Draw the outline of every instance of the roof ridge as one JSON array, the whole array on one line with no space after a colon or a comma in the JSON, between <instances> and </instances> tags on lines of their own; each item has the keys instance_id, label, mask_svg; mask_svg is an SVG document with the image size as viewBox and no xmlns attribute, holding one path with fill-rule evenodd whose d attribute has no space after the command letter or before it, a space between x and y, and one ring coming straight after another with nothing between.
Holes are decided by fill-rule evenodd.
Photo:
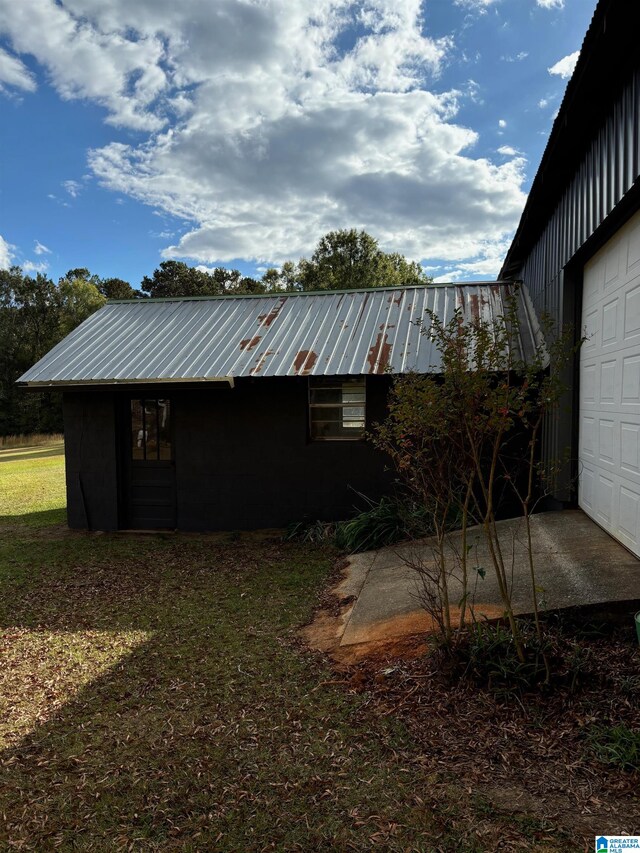
<instances>
[{"instance_id":1,"label":"roof ridge","mask_svg":"<svg viewBox=\"0 0 640 853\"><path fill-rule=\"evenodd\" d=\"M106 304L143 304L163 302L209 301L239 299L273 299L293 297L305 297L330 296L336 294L349 294L407 290L421 290L431 288L494 286L512 285L514 281L506 280L491 280L460 282L445 282L405 285L394 285L379 287L341 289L335 290L303 291L285 291L256 294L224 294L192 296L146 297L127 299L108 299Z\"/></svg>"}]
</instances>

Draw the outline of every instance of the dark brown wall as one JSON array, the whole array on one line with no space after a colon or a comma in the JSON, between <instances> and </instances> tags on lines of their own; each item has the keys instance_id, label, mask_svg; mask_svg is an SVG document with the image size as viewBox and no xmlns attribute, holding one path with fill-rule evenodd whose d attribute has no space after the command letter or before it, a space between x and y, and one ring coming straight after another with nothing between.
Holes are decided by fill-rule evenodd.
<instances>
[{"instance_id":1,"label":"dark brown wall","mask_svg":"<svg viewBox=\"0 0 640 853\"><path fill-rule=\"evenodd\" d=\"M185 530L247 529L282 526L302 518L331 520L349 516L357 505L364 509L356 491L375 499L388 490L393 478L387 467L387 458L366 441L337 441L311 442L308 437L307 380L303 378L264 378L238 380L234 389L222 384L200 386L188 390L163 387L160 394L172 400L178 527ZM117 492L116 407L125 408L128 394L98 391L65 394L65 435L67 446L69 526L114 529L118 526ZM391 381L386 377L370 377L367 388L367 423L384 418L386 395ZM159 393L137 388L133 394ZM89 520L84 522L83 492Z\"/></svg>"},{"instance_id":2,"label":"dark brown wall","mask_svg":"<svg viewBox=\"0 0 640 853\"><path fill-rule=\"evenodd\" d=\"M111 391L65 393L63 397L63 413L65 428L65 450L68 524L71 528L112 530L118 528L118 460L116 446L116 414L115 396Z\"/></svg>"}]
</instances>

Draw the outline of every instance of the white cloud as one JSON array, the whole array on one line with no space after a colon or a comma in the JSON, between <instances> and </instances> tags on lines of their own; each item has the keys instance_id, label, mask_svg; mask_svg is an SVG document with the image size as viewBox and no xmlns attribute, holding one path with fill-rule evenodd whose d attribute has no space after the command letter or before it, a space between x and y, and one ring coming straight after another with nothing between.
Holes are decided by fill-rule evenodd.
<instances>
[{"instance_id":1,"label":"white cloud","mask_svg":"<svg viewBox=\"0 0 640 853\"><path fill-rule=\"evenodd\" d=\"M523 61L525 59L529 56L529 52L522 51L515 55L506 55L501 57L502 60L511 63Z\"/></svg>"},{"instance_id":2,"label":"white cloud","mask_svg":"<svg viewBox=\"0 0 640 853\"><path fill-rule=\"evenodd\" d=\"M544 98L541 98L538 103L538 108L543 109L547 107L549 103L548 99Z\"/></svg>"},{"instance_id":3,"label":"white cloud","mask_svg":"<svg viewBox=\"0 0 640 853\"><path fill-rule=\"evenodd\" d=\"M549 74L559 76L563 79L569 79L572 75L579 57L580 51L577 51L562 58L552 66L548 68Z\"/></svg>"},{"instance_id":4,"label":"white cloud","mask_svg":"<svg viewBox=\"0 0 640 853\"><path fill-rule=\"evenodd\" d=\"M82 185L78 182L74 180L67 180L62 183L63 187L70 196L74 198L78 197L82 189Z\"/></svg>"},{"instance_id":5,"label":"white cloud","mask_svg":"<svg viewBox=\"0 0 640 853\"><path fill-rule=\"evenodd\" d=\"M15 246L9 243L0 235L0 269L7 269L11 267L14 258L13 251Z\"/></svg>"},{"instance_id":6,"label":"white cloud","mask_svg":"<svg viewBox=\"0 0 640 853\"><path fill-rule=\"evenodd\" d=\"M317 0L312 9L304 0L262 0L258 2L171 0L64 0L34 0L0 5L0 27L15 49L33 52L62 97L87 99L105 108L108 122L143 132L89 152L90 167L104 186L188 223L188 231L164 248L164 257L183 257L207 266L240 258L272 265L310 252L323 232L340 227L366 228L387 248L402 251L410 257L472 262L513 231L523 206L524 160L515 153L508 162L495 162L474 152L478 134L456 121L461 105L478 94L475 88L444 92L432 84L451 55L451 41L425 36L421 0ZM80 189L79 182L65 182L65 190L74 197ZM490 0L465 0L465 6L488 7Z\"/></svg>"},{"instance_id":7,"label":"white cloud","mask_svg":"<svg viewBox=\"0 0 640 853\"><path fill-rule=\"evenodd\" d=\"M549 9L560 9L564 8L564 0L536 0L538 6L542 8Z\"/></svg>"},{"instance_id":8,"label":"white cloud","mask_svg":"<svg viewBox=\"0 0 640 853\"><path fill-rule=\"evenodd\" d=\"M49 254L51 253L51 250L43 244L36 240L35 239L35 244L34 251L36 255Z\"/></svg>"},{"instance_id":9,"label":"white cloud","mask_svg":"<svg viewBox=\"0 0 640 853\"><path fill-rule=\"evenodd\" d=\"M481 12L485 11L489 7L500 0L454 0L454 5L455 5Z\"/></svg>"},{"instance_id":10,"label":"white cloud","mask_svg":"<svg viewBox=\"0 0 640 853\"><path fill-rule=\"evenodd\" d=\"M481 252L478 259L444 268L443 272L434 278L434 283L441 283L464 280L466 278L481 276L488 280L494 280L500 272L504 258L509 247L509 240L485 247Z\"/></svg>"},{"instance_id":11,"label":"white cloud","mask_svg":"<svg viewBox=\"0 0 640 853\"><path fill-rule=\"evenodd\" d=\"M161 36L133 38L116 27L108 34L80 15L72 16L74 2L62 6L52 0L32 0L28 2L0 3L0 31L6 35L17 52L33 54L47 70L51 81L64 99L86 98L96 101L109 109L109 123L150 131L164 124L159 117L147 114L147 107L165 86L165 75L160 64L164 50Z\"/></svg>"},{"instance_id":12,"label":"white cloud","mask_svg":"<svg viewBox=\"0 0 640 853\"><path fill-rule=\"evenodd\" d=\"M498 153L504 156L521 156L521 153L516 149L511 146L507 145L503 145L497 149Z\"/></svg>"},{"instance_id":13,"label":"white cloud","mask_svg":"<svg viewBox=\"0 0 640 853\"><path fill-rule=\"evenodd\" d=\"M23 272L29 274L45 273L48 268L48 261L34 262L27 260L22 263L21 266Z\"/></svg>"},{"instance_id":14,"label":"white cloud","mask_svg":"<svg viewBox=\"0 0 640 853\"><path fill-rule=\"evenodd\" d=\"M11 55L1 47L0 50L0 92L6 87L17 88L28 92L32 92L36 90L36 83L33 75L20 59Z\"/></svg>"},{"instance_id":15,"label":"white cloud","mask_svg":"<svg viewBox=\"0 0 640 853\"><path fill-rule=\"evenodd\" d=\"M498 126L502 129L506 128L507 124L506 120L502 119L501 118L498 122Z\"/></svg>"}]
</instances>

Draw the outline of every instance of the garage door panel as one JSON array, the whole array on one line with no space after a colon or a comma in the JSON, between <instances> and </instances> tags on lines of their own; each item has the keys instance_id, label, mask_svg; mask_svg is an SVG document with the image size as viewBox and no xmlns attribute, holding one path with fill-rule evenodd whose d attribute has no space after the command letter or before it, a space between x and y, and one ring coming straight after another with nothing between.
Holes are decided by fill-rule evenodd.
<instances>
[{"instance_id":1,"label":"garage door panel","mask_svg":"<svg viewBox=\"0 0 640 853\"><path fill-rule=\"evenodd\" d=\"M620 486L620 498L619 527L622 534L626 539L628 544L638 545L639 515L640 499L637 493L624 486Z\"/></svg>"},{"instance_id":2,"label":"garage door panel","mask_svg":"<svg viewBox=\"0 0 640 853\"><path fill-rule=\"evenodd\" d=\"M612 479L599 472L597 476L595 496L595 502L596 514L601 523L605 525L611 525L613 516L614 483Z\"/></svg>"},{"instance_id":3,"label":"garage door panel","mask_svg":"<svg viewBox=\"0 0 640 853\"><path fill-rule=\"evenodd\" d=\"M640 270L640 220L638 223L629 228L628 252L627 261L627 272L630 274L637 274Z\"/></svg>"},{"instance_id":4,"label":"garage door panel","mask_svg":"<svg viewBox=\"0 0 640 853\"><path fill-rule=\"evenodd\" d=\"M611 244L605 254L604 277L604 290L609 292L617 287L621 283L620 278L620 241L614 238Z\"/></svg>"},{"instance_id":5,"label":"garage door panel","mask_svg":"<svg viewBox=\"0 0 640 853\"><path fill-rule=\"evenodd\" d=\"M580 449L581 455L591 461L595 461L595 440L596 418L584 415L581 419Z\"/></svg>"},{"instance_id":6,"label":"garage door panel","mask_svg":"<svg viewBox=\"0 0 640 853\"><path fill-rule=\"evenodd\" d=\"M580 460L579 502L584 511L640 557L640 212L586 265L583 278L583 306L582 323L589 338L581 349L580 366L579 456Z\"/></svg>"},{"instance_id":7,"label":"garage door panel","mask_svg":"<svg viewBox=\"0 0 640 853\"><path fill-rule=\"evenodd\" d=\"M640 284L637 285L625 293L624 319L624 336L626 341L633 337L640 335Z\"/></svg>"},{"instance_id":8,"label":"garage door panel","mask_svg":"<svg viewBox=\"0 0 640 853\"><path fill-rule=\"evenodd\" d=\"M604 291L604 273L605 263L604 256L597 255L589 264L585 269L584 274L584 287L589 289L590 293L594 293L594 297L601 296Z\"/></svg>"},{"instance_id":9,"label":"garage door panel","mask_svg":"<svg viewBox=\"0 0 640 853\"><path fill-rule=\"evenodd\" d=\"M615 405L619 399L619 387L617 381L617 360L614 359L600 362L600 390L599 399L601 404L608 405ZM594 396L592 402L596 401Z\"/></svg>"},{"instance_id":10,"label":"garage door panel","mask_svg":"<svg viewBox=\"0 0 640 853\"><path fill-rule=\"evenodd\" d=\"M598 463L602 466L609 466L613 467L614 463L615 443L614 435L616 426L613 420L599 419Z\"/></svg>"},{"instance_id":11,"label":"garage door panel","mask_svg":"<svg viewBox=\"0 0 640 853\"><path fill-rule=\"evenodd\" d=\"M600 339L600 312L598 308L588 313L583 316L583 322L585 341L583 348L585 352L589 354L600 349L601 344Z\"/></svg>"},{"instance_id":12,"label":"garage door panel","mask_svg":"<svg viewBox=\"0 0 640 853\"><path fill-rule=\"evenodd\" d=\"M593 496L594 490L594 469L586 463L583 463L581 467L579 490L579 502L581 506L589 514L593 515L595 512Z\"/></svg>"},{"instance_id":13,"label":"garage door panel","mask_svg":"<svg viewBox=\"0 0 640 853\"><path fill-rule=\"evenodd\" d=\"M595 403L596 397L596 376L597 366L595 362L584 365L583 364L581 380L581 385L583 400L584 403Z\"/></svg>"},{"instance_id":14,"label":"garage door panel","mask_svg":"<svg viewBox=\"0 0 640 853\"><path fill-rule=\"evenodd\" d=\"M621 443L621 467L623 471L632 478L640 474L640 424L622 421L620 425Z\"/></svg>"},{"instance_id":15,"label":"garage door panel","mask_svg":"<svg viewBox=\"0 0 640 853\"><path fill-rule=\"evenodd\" d=\"M640 354L634 354L622 358L622 397L621 401L623 406L627 406L640 405Z\"/></svg>"},{"instance_id":16,"label":"garage door panel","mask_svg":"<svg viewBox=\"0 0 640 853\"><path fill-rule=\"evenodd\" d=\"M617 343L620 336L620 331L618 327L618 297L603 305L601 321L602 334L601 339L601 344L603 348Z\"/></svg>"}]
</instances>

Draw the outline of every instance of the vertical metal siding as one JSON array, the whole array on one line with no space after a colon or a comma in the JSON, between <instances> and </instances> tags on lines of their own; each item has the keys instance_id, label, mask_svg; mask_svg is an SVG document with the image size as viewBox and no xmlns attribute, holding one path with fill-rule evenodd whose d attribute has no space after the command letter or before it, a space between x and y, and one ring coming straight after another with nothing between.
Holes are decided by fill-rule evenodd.
<instances>
[{"instance_id":1,"label":"vertical metal siding","mask_svg":"<svg viewBox=\"0 0 640 853\"><path fill-rule=\"evenodd\" d=\"M536 310L550 315L559 327L567 318L562 317L564 268L637 181L640 169L640 71L636 71L617 102L613 106L607 120L597 133L569 182L543 232L523 264L517 277L526 283ZM545 431L543 453L547 459L558 458L561 452L559 428L550 428Z\"/></svg>"},{"instance_id":2,"label":"vertical metal siding","mask_svg":"<svg viewBox=\"0 0 640 853\"><path fill-rule=\"evenodd\" d=\"M557 309L561 304L558 274L616 206L638 178L640 155L640 72L636 72L612 109L608 119L598 132L560 199L545 229L524 263L518 276L527 284L537 310Z\"/></svg>"}]
</instances>

